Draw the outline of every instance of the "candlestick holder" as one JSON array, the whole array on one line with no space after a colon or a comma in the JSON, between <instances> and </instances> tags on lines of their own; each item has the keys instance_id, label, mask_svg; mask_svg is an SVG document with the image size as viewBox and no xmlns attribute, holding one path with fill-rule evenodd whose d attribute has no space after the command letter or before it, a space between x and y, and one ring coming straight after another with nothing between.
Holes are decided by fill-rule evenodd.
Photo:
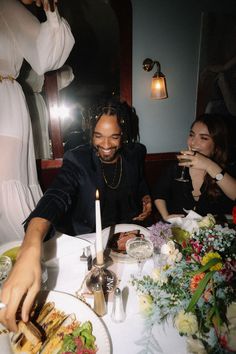
<instances>
[{"instance_id":1,"label":"candlestick holder","mask_svg":"<svg viewBox=\"0 0 236 354\"><path fill-rule=\"evenodd\" d=\"M91 270L88 274L86 278L86 285L89 290L93 292L96 288L97 284L101 285L105 294L113 291L115 289L117 282L117 278L114 272L110 271L111 270L106 269L105 264L100 265L96 264L95 263L93 267Z\"/></svg>"}]
</instances>

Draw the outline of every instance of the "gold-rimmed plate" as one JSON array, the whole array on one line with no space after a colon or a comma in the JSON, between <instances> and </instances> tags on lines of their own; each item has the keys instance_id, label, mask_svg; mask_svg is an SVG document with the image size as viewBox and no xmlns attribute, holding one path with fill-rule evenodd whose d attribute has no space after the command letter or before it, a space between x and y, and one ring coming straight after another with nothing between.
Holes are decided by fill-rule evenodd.
<instances>
[{"instance_id":1,"label":"gold-rimmed plate","mask_svg":"<svg viewBox=\"0 0 236 354\"><path fill-rule=\"evenodd\" d=\"M96 338L96 344L98 348L97 354L112 354L111 347L110 337L102 321L90 307L85 303L80 300L74 296L63 292L53 291L41 291L38 296L38 302L43 301L42 303L46 302L54 302L57 309L66 313L67 314L75 314L77 320L81 322L90 321L93 327L93 334ZM13 352L10 339L12 335L6 332L0 324L0 352L6 354L12 354Z\"/></svg>"}]
</instances>

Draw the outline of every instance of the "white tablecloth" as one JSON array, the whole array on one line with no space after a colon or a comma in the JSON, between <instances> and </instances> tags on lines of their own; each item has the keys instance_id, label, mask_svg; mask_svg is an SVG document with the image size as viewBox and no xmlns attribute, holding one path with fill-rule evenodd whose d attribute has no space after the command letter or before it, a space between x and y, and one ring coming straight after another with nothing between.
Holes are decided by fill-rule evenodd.
<instances>
[{"instance_id":1,"label":"white tablecloth","mask_svg":"<svg viewBox=\"0 0 236 354\"><path fill-rule=\"evenodd\" d=\"M113 354L130 353L128 354L149 353L154 353L148 350L146 345L145 352L143 345L138 344L138 342L144 340L145 321L140 314L138 309L137 294L129 282L131 274L137 271L137 264L133 263L122 263L114 262L110 268L117 276L120 280L118 284L119 288L128 294L125 312L126 312L126 318L124 322L120 323L115 323L111 320L112 302L112 294L108 297L107 314L101 318L104 323L111 338ZM48 271L48 288L52 290L62 291L68 293L75 294L80 287L86 273L86 267L85 263L80 261L83 248L94 243L95 234L82 235L78 238L62 235L45 243L44 252L44 256ZM164 327L156 325L153 328L153 334L160 347L159 351L154 352L159 353L169 354L173 353L178 354L187 354L185 338L180 336L171 324ZM146 263L144 267L143 273L149 273L153 267L153 262L150 258ZM89 296L85 299L93 307L93 298ZM94 245L92 249L94 253Z\"/></svg>"}]
</instances>

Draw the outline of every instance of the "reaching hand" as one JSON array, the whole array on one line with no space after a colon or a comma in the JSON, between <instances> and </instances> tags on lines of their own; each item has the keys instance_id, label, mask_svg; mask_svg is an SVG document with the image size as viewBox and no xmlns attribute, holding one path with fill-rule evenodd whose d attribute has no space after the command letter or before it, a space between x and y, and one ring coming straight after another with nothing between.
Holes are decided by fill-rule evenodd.
<instances>
[{"instance_id":1,"label":"reaching hand","mask_svg":"<svg viewBox=\"0 0 236 354\"><path fill-rule=\"evenodd\" d=\"M41 274L40 255L37 249L36 252L32 247L21 252L8 278L4 284L1 293L1 302L7 305L4 309L0 310L0 322L4 325L11 331L17 331L16 318L17 309L22 305L21 312L21 317L24 322L28 321L30 311L36 296L40 289L41 281Z\"/></svg>"}]
</instances>

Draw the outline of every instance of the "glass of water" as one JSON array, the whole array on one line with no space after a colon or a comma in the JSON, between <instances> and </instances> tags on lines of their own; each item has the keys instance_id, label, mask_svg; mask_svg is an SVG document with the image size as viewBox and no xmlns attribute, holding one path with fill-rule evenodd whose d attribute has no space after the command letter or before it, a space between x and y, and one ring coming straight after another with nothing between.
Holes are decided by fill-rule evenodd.
<instances>
[{"instance_id":1,"label":"glass of water","mask_svg":"<svg viewBox=\"0 0 236 354\"><path fill-rule=\"evenodd\" d=\"M137 276L139 277L141 276L143 267L147 259L151 257L153 253L153 243L149 240L144 238L138 237L130 239L126 243L126 251L129 256L136 259L138 264L138 271Z\"/></svg>"},{"instance_id":2,"label":"glass of water","mask_svg":"<svg viewBox=\"0 0 236 354\"><path fill-rule=\"evenodd\" d=\"M45 263L43 262L45 261L41 261L41 273L42 271L41 280L41 290L47 290L48 275L48 271Z\"/></svg>"}]
</instances>

